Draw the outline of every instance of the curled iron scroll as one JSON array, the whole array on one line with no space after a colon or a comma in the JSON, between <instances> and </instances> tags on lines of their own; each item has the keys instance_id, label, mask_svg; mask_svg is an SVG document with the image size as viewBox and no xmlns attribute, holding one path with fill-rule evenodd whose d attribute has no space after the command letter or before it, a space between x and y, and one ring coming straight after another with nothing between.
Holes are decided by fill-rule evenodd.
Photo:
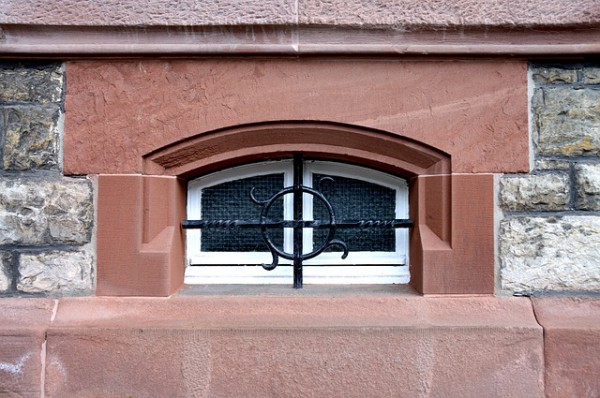
<instances>
[{"instance_id":1,"label":"curled iron scroll","mask_svg":"<svg viewBox=\"0 0 600 398\"><path fill-rule=\"evenodd\" d=\"M327 249L334 247L340 247L343 251L341 258L344 259L348 256L349 250L347 246L343 241L334 238L336 230L336 220L333 208L325 196L317 190L303 186L298 187L286 187L269 198L265 200L256 199L254 187L250 193L250 198L255 204L263 206L259 223L261 230L261 234L274 259L271 264L261 264L265 270L272 270L276 268L279 261L279 257L294 261L295 254L286 252L275 245L270 236L267 224L269 210L276 201L286 195L293 194L296 189L317 198L325 207L329 215L328 230L328 234L323 244L314 249L308 253L303 253L299 255L301 261L307 260L317 256ZM319 185L325 179L333 181L330 177L325 177L319 181ZM295 220L293 222L302 225L303 220Z\"/></svg>"}]
</instances>

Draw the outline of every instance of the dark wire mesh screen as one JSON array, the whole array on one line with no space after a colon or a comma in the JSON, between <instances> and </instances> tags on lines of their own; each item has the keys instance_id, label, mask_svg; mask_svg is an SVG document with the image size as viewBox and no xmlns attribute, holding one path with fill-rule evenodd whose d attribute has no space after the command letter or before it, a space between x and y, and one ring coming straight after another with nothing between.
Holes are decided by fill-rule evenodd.
<instances>
[{"instance_id":1,"label":"dark wire mesh screen","mask_svg":"<svg viewBox=\"0 0 600 398\"><path fill-rule=\"evenodd\" d=\"M255 197L260 200L268 199L283 188L284 178L283 174L269 174L228 182L211 187L203 189L201 202L203 219L211 220L228 219L252 219L259 220L262 207L251 202L250 195L251 189L255 187ZM202 231L201 250L207 252L221 251L226 252L259 252L270 251L262 239L259 226L249 228L212 228ZM269 212L268 217L274 220L283 220L283 201L279 200L274 203ZM276 246L283 247L283 228L274 228L269 230L269 234Z\"/></svg>"},{"instance_id":2,"label":"dark wire mesh screen","mask_svg":"<svg viewBox=\"0 0 600 398\"><path fill-rule=\"evenodd\" d=\"M396 196L395 190L361 180L335 176L330 176L334 181L324 181L321 185L322 192L332 205L337 220L387 220L395 218ZM350 251L395 251L395 233L394 229L378 228L353 228L351 229L336 229L336 237L347 244ZM313 219L318 220L328 220L329 216L323 204L314 199L313 206ZM313 233L314 247L318 246L326 239L327 230L315 229ZM313 186L318 187L319 180L326 176L321 174L313 174ZM328 251L341 251L335 248Z\"/></svg>"}]
</instances>

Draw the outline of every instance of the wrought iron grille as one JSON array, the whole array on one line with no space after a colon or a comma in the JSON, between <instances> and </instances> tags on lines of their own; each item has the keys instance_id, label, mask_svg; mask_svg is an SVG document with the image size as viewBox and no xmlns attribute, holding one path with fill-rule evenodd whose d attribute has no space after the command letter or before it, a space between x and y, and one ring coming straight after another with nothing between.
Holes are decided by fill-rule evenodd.
<instances>
[{"instance_id":1,"label":"wrought iron grille","mask_svg":"<svg viewBox=\"0 0 600 398\"><path fill-rule=\"evenodd\" d=\"M265 270L274 270L279 264L279 257L293 261L293 288L303 288L303 262L318 256L329 248L338 247L343 251L341 258L345 259L349 252L348 244L336 238L336 230L350 228L410 228L414 225L412 219L362 220L337 220L333 207L322 192L321 183L327 180L334 181L331 177L325 176L318 181L316 189L303 185L304 161L302 154L296 152L293 159L293 185L282 189L266 200L256 199L254 187L249 193L250 199L256 204L262 207L260 219L184 220L181 226L185 229L238 228L259 228L261 235L271 254L273 259L270 264L261 264ZM304 220L303 213L303 194L310 195L324 206L328 215L328 220ZM275 202L287 195L292 195L293 209L293 220L274 220L269 217L269 213ZM293 228L293 252L289 253L278 247L272 240L269 230L275 228ZM322 229L327 231L326 239L309 253L304 253L303 246L303 236L305 228Z\"/></svg>"}]
</instances>

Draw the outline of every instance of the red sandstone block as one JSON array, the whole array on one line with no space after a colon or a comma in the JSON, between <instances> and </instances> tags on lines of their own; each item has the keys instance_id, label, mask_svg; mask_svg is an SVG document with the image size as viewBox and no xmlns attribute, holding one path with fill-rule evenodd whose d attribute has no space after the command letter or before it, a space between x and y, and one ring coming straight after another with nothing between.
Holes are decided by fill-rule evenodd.
<instances>
[{"instance_id":1,"label":"red sandstone block","mask_svg":"<svg viewBox=\"0 0 600 398\"><path fill-rule=\"evenodd\" d=\"M179 297L165 299L91 298L62 300L55 323L49 331L46 376L46 396L121 397L130 395L137 397L378 397L386 396L501 397L541 397L543 393L542 333L534 318L530 303L527 299L469 298L435 298L387 295L338 296L334 294L296 297L218 296Z\"/></svg>"},{"instance_id":2,"label":"red sandstone block","mask_svg":"<svg viewBox=\"0 0 600 398\"><path fill-rule=\"evenodd\" d=\"M546 372L546 394L547 398L562 397L600 397L600 299L556 298L540 298L533 300L535 312L538 320L544 329Z\"/></svg>"},{"instance_id":3,"label":"red sandstone block","mask_svg":"<svg viewBox=\"0 0 600 398\"><path fill-rule=\"evenodd\" d=\"M44 354L45 330L50 321L53 307L53 300L41 299L7 299L0 300L0 397L40 397L42 382L42 359Z\"/></svg>"},{"instance_id":4,"label":"red sandstone block","mask_svg":"<svg viewBox=\"0 0 600 398\"><path fill-rule=\"evenodd\" d=\"M459 61L434 62L414 61L399 62L326 60L302 62L296 60L260 61L170 61L149 60L145 61L85 62L67 62L67 82L65 104L64 169L66 174L141 173L144 156L184 140L227 127L272 121L326 121L382 130L428 145L451 155L453 172L521 172L529 170L527 120L526 62ZM204 147L193 156L204 158L220 153L226 147L239 150L253 147L253 141L239 139L232 143ZM346 142L339 142L337 146L346 146Z\"/></svg>"}]
</instances>

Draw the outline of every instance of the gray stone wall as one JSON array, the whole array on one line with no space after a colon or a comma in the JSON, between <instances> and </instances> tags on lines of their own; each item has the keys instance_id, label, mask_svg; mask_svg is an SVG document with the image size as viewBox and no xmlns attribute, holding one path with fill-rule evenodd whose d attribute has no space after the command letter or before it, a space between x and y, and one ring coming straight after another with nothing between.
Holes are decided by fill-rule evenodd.
<instances>
[{"instance_id":1,"label":"gray stone wall","mask_svg":"<svg viewBox=\"0 0 600 398\"><path fill-rule=\"evenodd\" d=\"M92 237L94 218L93 193L92 183L86 178L70 178L62 175L60 156L64 83L65 79L63 67L58 63L6 63L0 63L0 295L39 295L56 296L89 294L93 292L94 269L94 252L92 246Z\"/></svg>"},{"instance_id":2,"label":"gray stone wall","mask_svg":"<svg viewBox=\"0 0 600 398\"><path fill-rule=\"evenodd\" d=\"M557 65L531 64L530 71L533 94L531 101L532 138L535 160L533 171L527 175L503 175L499 182L499 205L503 213L498 232L499 288L501 293L535 294L596 292L600 290L600 67L586 64L567 64Z\"/></svg>"}]
</instances>

